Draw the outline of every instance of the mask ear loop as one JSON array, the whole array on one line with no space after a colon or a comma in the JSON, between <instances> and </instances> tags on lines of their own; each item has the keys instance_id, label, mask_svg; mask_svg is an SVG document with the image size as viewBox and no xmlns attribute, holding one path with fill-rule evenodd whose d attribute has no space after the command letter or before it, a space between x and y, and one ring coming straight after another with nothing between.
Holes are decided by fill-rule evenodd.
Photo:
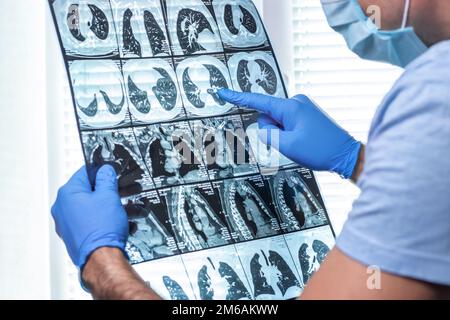
<instances>
[{"instance_id":1,"label":"mask ear loop","mask_svg":"<svg viewBox=\"0 0 450 320\"><path fill-rule=\"evenodd\" d=\"M410 0L405 0L405 4L403 17L401 29L405 29L408 21L409 12L410 8Z\"/></svg>"}]
</instances>

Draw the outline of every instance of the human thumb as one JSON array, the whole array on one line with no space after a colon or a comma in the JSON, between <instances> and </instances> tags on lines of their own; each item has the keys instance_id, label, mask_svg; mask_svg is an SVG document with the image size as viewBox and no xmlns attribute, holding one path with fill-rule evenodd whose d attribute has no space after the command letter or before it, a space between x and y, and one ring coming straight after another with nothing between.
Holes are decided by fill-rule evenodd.
<instances>
[{"instance_id":1,"label":"human thumb","mask_svg":"<svg viewBox=\"0 0 450 320\"><path fill-rule=\"evenodd\" d=\"M118 186L117 175L113 167L109 165L104 165L99 169L97 173L96 180L95 191L118 191Z\"/></svg>"}]
</instances>

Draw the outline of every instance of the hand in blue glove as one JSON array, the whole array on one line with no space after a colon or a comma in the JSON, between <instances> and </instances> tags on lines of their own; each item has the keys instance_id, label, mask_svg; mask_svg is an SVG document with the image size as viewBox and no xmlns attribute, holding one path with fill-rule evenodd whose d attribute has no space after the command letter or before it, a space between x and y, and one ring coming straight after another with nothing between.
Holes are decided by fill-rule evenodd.
<instances>
[{"instance_id":1,"label":"hand in blue glove","mask_svg":"<svg viewBox=\"0 0 450 320\"><path fill-rule=\"evenodd\" d=\"M129 232L126 212L122 206L118 191L118 183L116 174L112 166L106 165L99 169L96 179L95 191L92 190L85 167L81 168L58 193L57 199L52 208L52 214L56 224L57 233L63 240L74 264L82 270L90 255L97 249L104 247L118 248L124 251Z\"/></svg>"},{"instance_id":2,"label":"hand in blue glove","mask_svg":"<svg viewBox=\"0 0 450 320\"><path fill-rule=\"evenodd\" d=\"M258 94L236 92L226 89L222 89L217 92L222 99L233 104L253 109L261 113L259 119L260 137L263 142L276 148L288 158L307 168L318 171L330 171L335 172L347 179L351 177L355 168L359 155L361 144L334 122L331 118L306 96L298 95L291 99L284 99ZM279 142L271 141L271 137L279 137Z\"/></svg>"}]
</instances>

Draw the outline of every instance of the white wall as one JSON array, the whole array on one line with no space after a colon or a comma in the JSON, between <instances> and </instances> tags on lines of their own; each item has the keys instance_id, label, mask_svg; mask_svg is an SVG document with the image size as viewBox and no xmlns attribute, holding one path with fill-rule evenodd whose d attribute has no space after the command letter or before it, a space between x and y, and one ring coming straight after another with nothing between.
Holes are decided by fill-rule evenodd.
<instances>
[{"instance_id":1,"label":"white wall","mask_svg":"<svg viewBox=\"0 0 450 320\"><path fill-rule=\"evenodd\" d=\"M45 31L43 23L45 8L43 0L0 0L1 57L0 62L0 151L1 158L0 178L0 299L26 299L49 298L48 206L47 187L47 161L45 96Z\"/></svg>"}]
</instances>

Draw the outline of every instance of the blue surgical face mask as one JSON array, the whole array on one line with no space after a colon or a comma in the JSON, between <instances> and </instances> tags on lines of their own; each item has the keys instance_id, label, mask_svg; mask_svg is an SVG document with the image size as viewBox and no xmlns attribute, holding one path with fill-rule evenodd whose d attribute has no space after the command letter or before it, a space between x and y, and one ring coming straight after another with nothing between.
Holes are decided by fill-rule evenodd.
<instances>
[{"instance_id":1,"label":"blue surgical face mask","mask_svg":"<svg viewBox=\"0 0 450 320\"><path fill-rule=\"evenodd\" d=\"M359 0L321 0L321 2L329 24L334 30L343 35L349 48L363 59L390 63L401 67L405 67L411 62L425 52L428 48L419 38L412 27L406 27L410 4L410 0L405 0L405 7L403 20L401 28L393 31L384 31L379 29L372 20L365 15L358 1Z\"/></svg>"}]
</instances>

